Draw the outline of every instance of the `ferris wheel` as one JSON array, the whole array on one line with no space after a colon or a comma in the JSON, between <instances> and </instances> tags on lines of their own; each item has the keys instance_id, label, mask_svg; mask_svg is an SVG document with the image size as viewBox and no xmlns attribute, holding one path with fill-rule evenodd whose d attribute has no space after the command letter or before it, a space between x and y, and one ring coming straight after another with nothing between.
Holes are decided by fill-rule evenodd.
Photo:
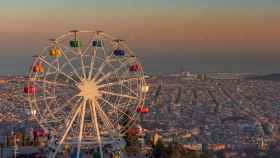
<instances>
[{"instance_id":1,"label":"ferris wheel","mask_svg":"<svg viewBox=\"0 0 280 158\"><path fill-rule=\"evenodd\" d=\"M29 78L28 83L24 90L28 97L31 112L44 130L52 136L50 144L52 151L49 157L54 157L61 152L62 148L66 145L73 147L76 151L78 158L82 149L87 147L96 145L99 149L100 156L103 157L103 147L106 143L111 144L127 132L129 128L133 126L137 118L139 113L146 113L148 108L144 106L145 95L149 88L146 84L142 65L138 60L136 56L126 45L123 40L116 39L107 34L102 31L83 31L73 30L54 39L51 39L47 47L35 56L34 60L29 72Z\"/></svg>"}]
</instances>

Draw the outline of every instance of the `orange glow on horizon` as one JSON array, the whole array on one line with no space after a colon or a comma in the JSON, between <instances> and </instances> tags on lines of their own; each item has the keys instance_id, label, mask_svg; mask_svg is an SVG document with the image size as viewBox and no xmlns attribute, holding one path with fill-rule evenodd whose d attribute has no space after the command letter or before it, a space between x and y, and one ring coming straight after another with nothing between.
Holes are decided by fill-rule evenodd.
<instances>
[{"instance_id":1,"label":"orange glow on horizon","mask_svg":"<svg viewBox=\"0 0 280 158\"><path fill-rule=\"evenodd\" d=\"M207 48L226 47L230 47L279 48L280 36L280 15L273 12L264 14L260 11L244 12L246 11L237 11L233 12L227 11L215 11L211 10L201 11L178 11L156 12L153 14L152 10L147 10L141 14L131 11L128 13L121 13L113 17L111 12L95 15L95 11L91 12L87 10L74 14L69 10L65 10L57 16L55 10L51 10L47 12L43 10L41 14L32 14L31 16L32 11L26 11L26 14L20 14L16 17L15 14L8 14L4 9L3 14L0 14L0 18L7 19L6 23L1 25L1 32L10 32L4 39L12 39L16 33L20 38L21 34L32 32L28 38L35 39L40 39L42 34L50 35L52 34L56 35L75 28L85 29L100 28L109 33L131 41L138 41L139 44L143 44L148 47L155 45L169 44L172 47L182 47L186 45L193 47Z\"/></svg>"}]
</instances>

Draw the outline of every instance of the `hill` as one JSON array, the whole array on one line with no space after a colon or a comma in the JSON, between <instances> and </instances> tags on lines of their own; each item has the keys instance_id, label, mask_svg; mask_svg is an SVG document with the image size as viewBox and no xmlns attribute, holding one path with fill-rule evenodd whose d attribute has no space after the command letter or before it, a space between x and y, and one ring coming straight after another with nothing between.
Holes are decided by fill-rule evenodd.
<instances>
[{"instance_id":1,"label":"hill","mask_svg":"<svg viewBox=\"0 0 280 158\"><path fill-rule=\"evenodd\" d=\"M266 80L279 81L280 79L280 74L276 73L272 74L264 75L256 75L248 76L244 79L255 80Z\"/></svg>"}]
</instances>

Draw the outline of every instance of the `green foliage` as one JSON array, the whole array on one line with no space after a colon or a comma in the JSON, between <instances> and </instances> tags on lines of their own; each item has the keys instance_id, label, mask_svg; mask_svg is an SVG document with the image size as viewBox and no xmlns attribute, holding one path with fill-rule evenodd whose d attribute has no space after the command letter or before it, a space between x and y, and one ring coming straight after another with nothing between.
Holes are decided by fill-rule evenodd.
<instances>
[{"instance_id":1,"label":"green foliage","mask_svg":"<svg viewBox=\"0 0 280 158\"><path fill-rule=\"evenodd\" d=\"M168 149L165 145L161 139L160 138L155 146L153 146L153 156L156 158L168 158Z\"/></svg>"},{"instance_id":2,"label":"green foliage","mask_svg":"<svg viewBox=\"0 0 280 158\"><path fill-rule=\"evenodd\" d=\"M200 158L200 156L196 153L198 152L192 151L187 153L185 158Z\"/></svg>"},{"instance_id":3,"label":"green foliage","mask_svg":"<svg viewBox=\"0 0 280 158\"><path fill-rule=\"evenodd\" d=\"M168 147L168 154L170 158L185 158L186 154L187 154L186 151L181 144L177 143L170 143Z\"/></svg>"},{"instance_id":4,"label":"green foliage","mask_svg":"<svg viewBox=\"0 0 280 158\"><path fill-rule=\"evenodd\" d=\"M201 158L210 158L205 154L201 154L200 157Z\"/></svg>"}]
</instances>

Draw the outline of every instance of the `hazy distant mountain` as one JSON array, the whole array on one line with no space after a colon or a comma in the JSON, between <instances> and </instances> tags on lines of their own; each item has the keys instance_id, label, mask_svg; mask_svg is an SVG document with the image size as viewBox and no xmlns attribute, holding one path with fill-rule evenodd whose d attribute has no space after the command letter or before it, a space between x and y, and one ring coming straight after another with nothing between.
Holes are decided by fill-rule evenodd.
<instances>
[{"instance_id":1,"label":"hazy distant mountain","mask_svg":"<svg viewBox=\"0 0 280 158\"><path fill-rule=\"evenodd\" d=\"M248 76L244 79L257 80L271 80L275 81L278 80L276 81L280 80L280 74L278 73L274 73L276 74L261 75L254 75Z\"/></svg>"}]
</instances>

